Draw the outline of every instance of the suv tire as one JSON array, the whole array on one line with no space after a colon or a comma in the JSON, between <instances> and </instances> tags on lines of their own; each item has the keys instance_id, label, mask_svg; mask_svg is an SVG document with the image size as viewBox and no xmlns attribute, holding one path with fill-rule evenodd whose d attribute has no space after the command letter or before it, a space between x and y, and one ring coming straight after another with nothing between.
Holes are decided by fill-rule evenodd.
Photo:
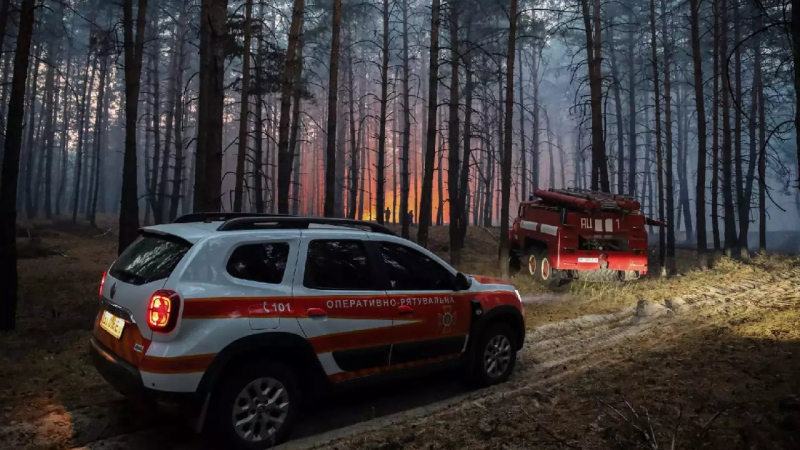
<instances>
[{"instance_id":1,"label":"suv tire","mask_svg":"<svg viewBox=\"0 0 800 450\"><path fill-rule=\"evenodd\" d=\"M245 450L270 448L286 440L292 427L301 402L300 393L291 369L282 363L274 362L257 362L245 366L237 370L224 380L219 389L213 414L220 437L227 444L233 444L235 448Z\"/></svg>"},{"instance_id":2,"label":"suv tire","mask_svg":"<svg viewBox=\"0 0 800 450\"><path fill-rule=\"evenodd\" d=\"M487 386L496 384L506 381L514 369L516 358L516 347L514 335L510 326L501 322L489 323L474 349L474 354L473 380L480 386Z\"/></svg>"}]
</instances>

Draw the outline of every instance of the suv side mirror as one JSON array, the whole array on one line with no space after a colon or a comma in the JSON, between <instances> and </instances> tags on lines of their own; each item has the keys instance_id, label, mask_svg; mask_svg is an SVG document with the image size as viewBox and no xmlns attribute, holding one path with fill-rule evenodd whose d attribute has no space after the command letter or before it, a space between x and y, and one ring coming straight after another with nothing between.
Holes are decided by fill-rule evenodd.
<instances>
[{"instance_id":1,"label":"suv side mirror","mask_svg":"<svg viewBox=\"0 0 800 450\"><path fill-rule=\"evenodd\" d=\"M472 282L472 278L460 272L458 272L455 278L455 291L464 291L470 289Z\"/></svg>"}]
</instances>

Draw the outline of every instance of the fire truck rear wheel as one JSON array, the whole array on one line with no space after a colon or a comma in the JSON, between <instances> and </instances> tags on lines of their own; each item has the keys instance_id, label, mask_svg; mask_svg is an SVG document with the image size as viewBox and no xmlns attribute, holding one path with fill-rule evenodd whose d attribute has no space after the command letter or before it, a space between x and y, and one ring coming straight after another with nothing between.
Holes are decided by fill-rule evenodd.
<instances>
[{"instance_id":1,"label":"fire truck rear wheel","mask_svg":"<svg viewBox=\"0 0 800 450\"><path fill-rule=\"evenodd\" d=\"M551 266L549 256L547 250L540 250L537 254L536 278L548 287L556 287L560 285L561 279L561 275L558 270Z\"/></svg>"},{"instance_id":2,"label":"fire truck rear wheel","mask_svg":"<svg viewBox=\"0 0 800 450\"><path fill-rule=\"evenodd\" d=\"M246 365L229 376L223 383L218 393L214 414L217 429L223 441L237 449L252 450L272 447L286 440L291 429L300 403L300 393L290 368L283 364L276 362L259 361Z\"/></svg>"}]
</instances>

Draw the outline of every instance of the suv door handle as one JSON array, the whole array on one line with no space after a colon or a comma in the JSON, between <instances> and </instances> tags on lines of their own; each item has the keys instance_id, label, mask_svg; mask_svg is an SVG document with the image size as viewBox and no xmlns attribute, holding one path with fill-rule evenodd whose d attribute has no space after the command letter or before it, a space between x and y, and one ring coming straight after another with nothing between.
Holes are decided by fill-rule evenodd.
<instances>
[{"instance_id":1,"label":"suv door handle","mask_svg":"<svg viewBox=\"0 0 800 450\"><path fill-rule=\"evenodd\" d=\"M308 317L314 319L323 319L327 318L328 314L327 313L324 309L318 308L308 308L307 313Z\"/></svg>"},{"instance_id":2,"label":"suv door handle","mask_svg":"<svg viewBox=\"0 0 800 450\"><path fill-rule=\"evenodd\" d=\"M402 305L397 308L398 315L406 315L413 314L414 312L413 308L407 305Z\"/></svg>"}]
</instances>

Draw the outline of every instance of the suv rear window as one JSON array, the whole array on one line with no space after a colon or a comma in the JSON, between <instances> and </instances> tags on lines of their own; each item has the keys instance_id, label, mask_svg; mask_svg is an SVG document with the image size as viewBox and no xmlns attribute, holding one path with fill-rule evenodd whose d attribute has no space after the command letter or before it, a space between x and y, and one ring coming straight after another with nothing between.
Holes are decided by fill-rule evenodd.
<instances>
[{"instance_id":1,"label":"suv rear window","mask_svg":"<svg viewBox=\"0 0 800 450\"><path fill-rule=\"evenodd\" d=\"M118 258L112 266L109 271L112 276L124 282L136 285L142 285L157 280L167 278L191 247L190 243L176 237L147 234L143 234L126 249Z\"/></svg>"},{"instance_id":2,"label":"suv rear window","mask_svg":"<svg viewBox=\"0 0 800 450\"><path fill-rule=\"evenodd\" d=\"M234 250L226 266L227 271L232 277L263 283L278 284L282 282L288 259L289 247L288 243L264 243L262 244L251 244L240 246Z\"/></svg>"}]
</instances>

